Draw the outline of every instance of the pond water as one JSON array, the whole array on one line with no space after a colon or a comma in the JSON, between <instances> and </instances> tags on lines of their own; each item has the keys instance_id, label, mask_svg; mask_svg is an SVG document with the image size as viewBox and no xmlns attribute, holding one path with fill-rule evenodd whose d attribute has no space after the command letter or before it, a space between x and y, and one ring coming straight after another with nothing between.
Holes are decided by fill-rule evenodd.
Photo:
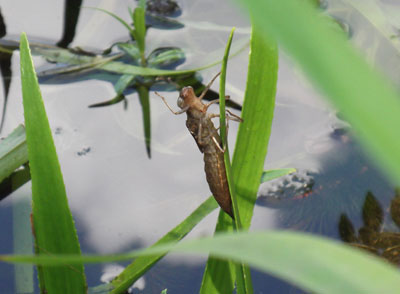
<instances>
[{"instance_id":1,"label":"pond water","mask_svg":"<svg viewBox=\"0 0 400 294\"><path fill-rule=\"evenodd\" d=\"M151 159L147 155L144 140L141 106L136 92L127 93L127 106L121 103L106 107L87 108L92 104L109 100L115 96L116 75L86 72L78 74L59 75L41 79L41 89L60 161L70 205L76 224L83 253L104 254L122 252L151 245L179 223L210 195L203 169L203 159L185 126L185 115L173 116L154 92L150 91L152 144ZM297 173L261 185L252 223L251 230L292 229L314 233L337 239L346 239L343 227L350 222L356 230L364 226L362 213L364 202L379 203L384 217L383 230L397 233L398 229L391 220L389 210L395 191L371 161L365 157L360 147L352 136L350 127L331 106L327 104L288 57L281 51L275 114L265 169L292 167L299 169ZM186 61L178 68L191 68L208 63L221 57L231 26L238 27L234 42L241 43L250 37L250 25L238 8L229 1L182 1L178 2L183 12L178 17L186 26L178 30L149 29L146 44L148 53L157 47L174 46L182 48L186 54ZM54 44L61 39L63 28L64 1L12 1L0 0L0 9L8 32L2 39L16 40L23 30L31 42ZM384 71L395 83L400 64L396 52L396 44L384 39L365 17L343 1L327 1L324 5L326 12L345 23L355 44L363 49L369 61ZM167 287L169 293L197 293L200 286L206 258L171 257L167 256L134 285L131 293L159 293ZM31 240L29 219L31 187L28 183L0 202L0 253L25 252L30 249ZM84 8L80 14L75 37L70 46L100 52L116 42L129 39L126 29L107 14ZM23 121L23 116L19 68L19 53L14 51L11 61L11 81L2 136L6 136ZM247 48L228 62L227 92L235 102L241 103L244 95L248 54ZM0 263L0 275L1 293L38 293L37 284L33 290L29 279L36 279L30 266L24 267L26 280L15 280L14 266ZM254 270L253 278L255 293L303 293L298 288ZM120 271L126 263L107 265L89 265L86 269L89 287L99 285ZM136 6L136 1L121 0L115 1L86 0L82 5L106 9L128 20L128 7ZM186 238L192 238L211 235L214 230L217 214L215 210L199 224ZM38 72L57 66L36 55L34 61ZM206 84L219 70L218 66L200 72ZM229 143L233 149L238 125L231 122L229 130ZM175 105L178 92L162 92L171 105ZM386 12L391 1L374 2ZM217 83L211 88L217 90Z\"/></svg>"}]
</instances>

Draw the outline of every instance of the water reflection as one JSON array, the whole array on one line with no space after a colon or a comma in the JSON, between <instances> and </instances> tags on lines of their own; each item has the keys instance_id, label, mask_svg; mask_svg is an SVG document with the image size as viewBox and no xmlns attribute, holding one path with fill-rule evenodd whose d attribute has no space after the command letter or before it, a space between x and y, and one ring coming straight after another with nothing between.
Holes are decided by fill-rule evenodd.
<instances>
[{"instance_id":1,"label":"water reflection","mask_svg":"<svg viewBox=\"0 0 400 294\"><path fill-rule=\"evenodd\" d=\"M341 214L338 226L341 239L354 247L363 249L382 257L398 266L400 263L400 233L398 232L400 227L400 190L396 189L395 195L390 204L389 211L390 211L392 223L390 223L388 219L385 224L384 211L375 196L370 191L366 195L362 211L363 225L359 230L357 234L352 223L346 214Z\"/></svg>"},{"instance_id":2,"label":"water reflection","mask_svg":"<svg viewBox=\"0 0 400 294\"><path fill-rule=\"evenodd\" d=\"M262 188L257 203L262 206L276 209L277 217L277 225L282 228L287 228L316 233L336 238L340 237L337 227L337 221L341 215L348 215L352 223L360 226L359 211L363 204L366 193L379 195L379 202L388 207L393 192L391 187L381 175L365 157L356 143L352 140L347 131L343 130L334 130L329 136L340 143L318 156L322 162L318 171L301 170L294 174L270 183Z\"/></svg>"},{"instance_id":3,"label":"water reflection","mask_svg":"<svg viewBox=\"0 0 400 294\"><path fill-rule=\"evenodd\" d=\"M67 48L69 45L73 40L75 36L76 28L77 25L80 12L82 3L82 0L65 0L64 19L64 25L63 34L61 40L56 45L63 48Z\"/></svg>"},{"instance_id":4,"label":"water reflection","mask_svg":"<svg viewBox=\"0 0 400 294\"><path fill-rule=\"evenodd\" d=\"M11 81L12 72L11 69L11 62L12 54L11 54L7 52L1 52L0 50L0 69L4 92L4 98L3 107L0 125L0 132L1 132L4 122L5 115L8 95L10 87ZM6 25L0 9L0 39L4 37L6 34Z\"/></svg>"}]
</instances>

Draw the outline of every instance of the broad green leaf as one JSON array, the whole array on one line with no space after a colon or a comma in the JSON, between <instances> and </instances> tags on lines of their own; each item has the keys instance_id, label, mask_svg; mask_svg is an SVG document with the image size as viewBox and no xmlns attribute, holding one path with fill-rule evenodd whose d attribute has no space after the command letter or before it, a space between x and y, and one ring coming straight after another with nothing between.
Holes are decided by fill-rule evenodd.
<instances>
[{"instance_id":1,"label":"broad green leaf","mask_svg":"<svg viewBox=\"0 0 400 294\"><path fill-rule=\"evenodd\" d=\"M165 235L152 246L156 246L170 242L177 242L183 238L206 216L219 206L212 195L204 202L190 215L181 223ZM154 255L138 257L134 262L127 266L123 272L110 283L115 287L111 293L120 293L126 290L166 254L156 254Z\"/></svg>"},{"instance_id":2,"label":"broad green leaf","mask_svg":"<svg viewBox=\"0 0 400 294\"><path fill-rule=\"evenodd\" d=\"M271 33L292 56L315 84L339 110L352 126L357 136L369 155L386 170L388 176L396 183L400 183L400 138L397 126L400 126L400 98L397 91L387 78L371 68L343 35L331 29L327 20L318 16L317 10L305 1L290 0L282 1L267 1L252 0L248 1L241 1L250 11L256 23L262 28L261 33L264 37Z\"/></svg>"},{"instance_id":3,"label":"broad green leaf","mask_svg":"<svg viewBox=\"0 0 400 294\"><path fill-rule=\"evenodd\" d=\"M242 260L255 268L285 280L300 287L307 292L328 294L345 293L369 293L374 294L378 293L393 294L398 293L398 286L400 282L400 275L397 268L378 258L362 251L332 240L308 234L287 231L283 232L271 232L254 232L224 233L214 237L195 240L182 241L177 244L162 245L121 255L101 256L51 256L47 255L41 256L20 256L14 255L0 256L0 260L11 262L30 262L54 265L64 263L72 264L78 262L107 262L130 259L136 256L162 254L168 251L187 253L212 254L216 257L237 260Z\"/></svg>"},{"instance_id":4,"label":"broad green leaf","mask_svg":"<svg viewBox=\"0 0 400 294\"><path fill-rule=\"evenodd\" d=\"M264 171L262 174L260 182L262 183L267 182L280 177L296 172L296 169L292 168L284 168L282 169L275 169Z\"/></svg>"},{"instance_id":5,"label":"broad green leaf","mask_svg":"<svg viewBox=\"0 0 400 294\"><path fill-rule=\"evenodd\" d=\"M62 175L45 110L34 68L26 35L22 33L20 43L21 67L21 76L24 112L26 128L26 135L32 182L32 227L35 238L35 252L45 255L64 254L80 254L80 248L72 216L69 209ZM38 269L41 291L48 293L59 293L60 289L65 293L86 293L86 285L83 264L76 264L72 266L51 267L41 266Z\"/></svg>"},{"instance_id":6,"label":"broad green leaf","mask_svg":"<svg viewBox=\"0 0 400 294\"><path fill-rule=\"evenodd\" d=\"M16 128L13 132L0 142L0 182L4 180L6 177L10 176L12 172L22 165L28 162L28 156L27 149L25 132L25 128L21 125Z\"/></svg>"}]
</instances>

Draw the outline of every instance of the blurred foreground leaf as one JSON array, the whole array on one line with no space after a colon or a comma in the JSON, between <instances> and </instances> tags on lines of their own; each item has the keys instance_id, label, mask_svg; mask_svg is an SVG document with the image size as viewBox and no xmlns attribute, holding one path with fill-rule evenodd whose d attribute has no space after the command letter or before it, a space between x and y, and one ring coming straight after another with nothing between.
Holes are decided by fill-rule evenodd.
<instances>
[{"instance_id":1,"label":"blurred foreground leaf","mask_svg":"<svg viewBox=\"0 0 400 294\"><path fill-rule=\"evenodd\" d=\"M398 285L400 281L400 274L396 268L378 258L348 246L328 239L296 232L284 231L286 232L254 232L224 233L214 237L195 240L182 241L177 244L162 245L121 255L107 256L35 256L0 256L0 260L11 262L30 262L55 265L64 263L89 262L108 262L129 259L137 256L146 255L164 254L168 251L187 253L211 254L217 257L243 261L252 266L296 285L308 292L329 294L344 293L369 293L374 294L378 293L393 294L398 293Z\"/></svg>"},{"instance_id":2,"label":"blurred foreground leaf","mask_svg":"<svg viewBox=\"0 0 400 294\"><path fill-rule=\"evenodd\" d=\"M262 37L274 36L280 43L292 56L318 88L322 91L352 125L357 136L371 157L386 170L388 176L396 183L400 184L400 138L399 134L400 118L400 97L397 91L387 78L371 68L345 37L342 33L331 29L330 23L324 18L319 17L318 11L307 1L290 0L280 1L270 1L248 0L250 1L239 1L248 8L255 22L259 26Z\"/></svg>"}]
</instances>

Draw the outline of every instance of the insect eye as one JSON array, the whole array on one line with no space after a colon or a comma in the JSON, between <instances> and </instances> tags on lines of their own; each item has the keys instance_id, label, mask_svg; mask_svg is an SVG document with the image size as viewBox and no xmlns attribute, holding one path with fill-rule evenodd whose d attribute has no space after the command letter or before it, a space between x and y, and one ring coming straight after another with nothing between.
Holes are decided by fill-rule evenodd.
<instances>
[{"instance_id":1,"label":"insect eye","mask_svg":"<svg viewBox=\"0 0 400 294\"><path fill-rule=\"evenodd\" d=\"M184 101L180 96L177 100L177 104L179 108L180 106L181 110L184 106Z\"/></svg>"}]
</instances>

